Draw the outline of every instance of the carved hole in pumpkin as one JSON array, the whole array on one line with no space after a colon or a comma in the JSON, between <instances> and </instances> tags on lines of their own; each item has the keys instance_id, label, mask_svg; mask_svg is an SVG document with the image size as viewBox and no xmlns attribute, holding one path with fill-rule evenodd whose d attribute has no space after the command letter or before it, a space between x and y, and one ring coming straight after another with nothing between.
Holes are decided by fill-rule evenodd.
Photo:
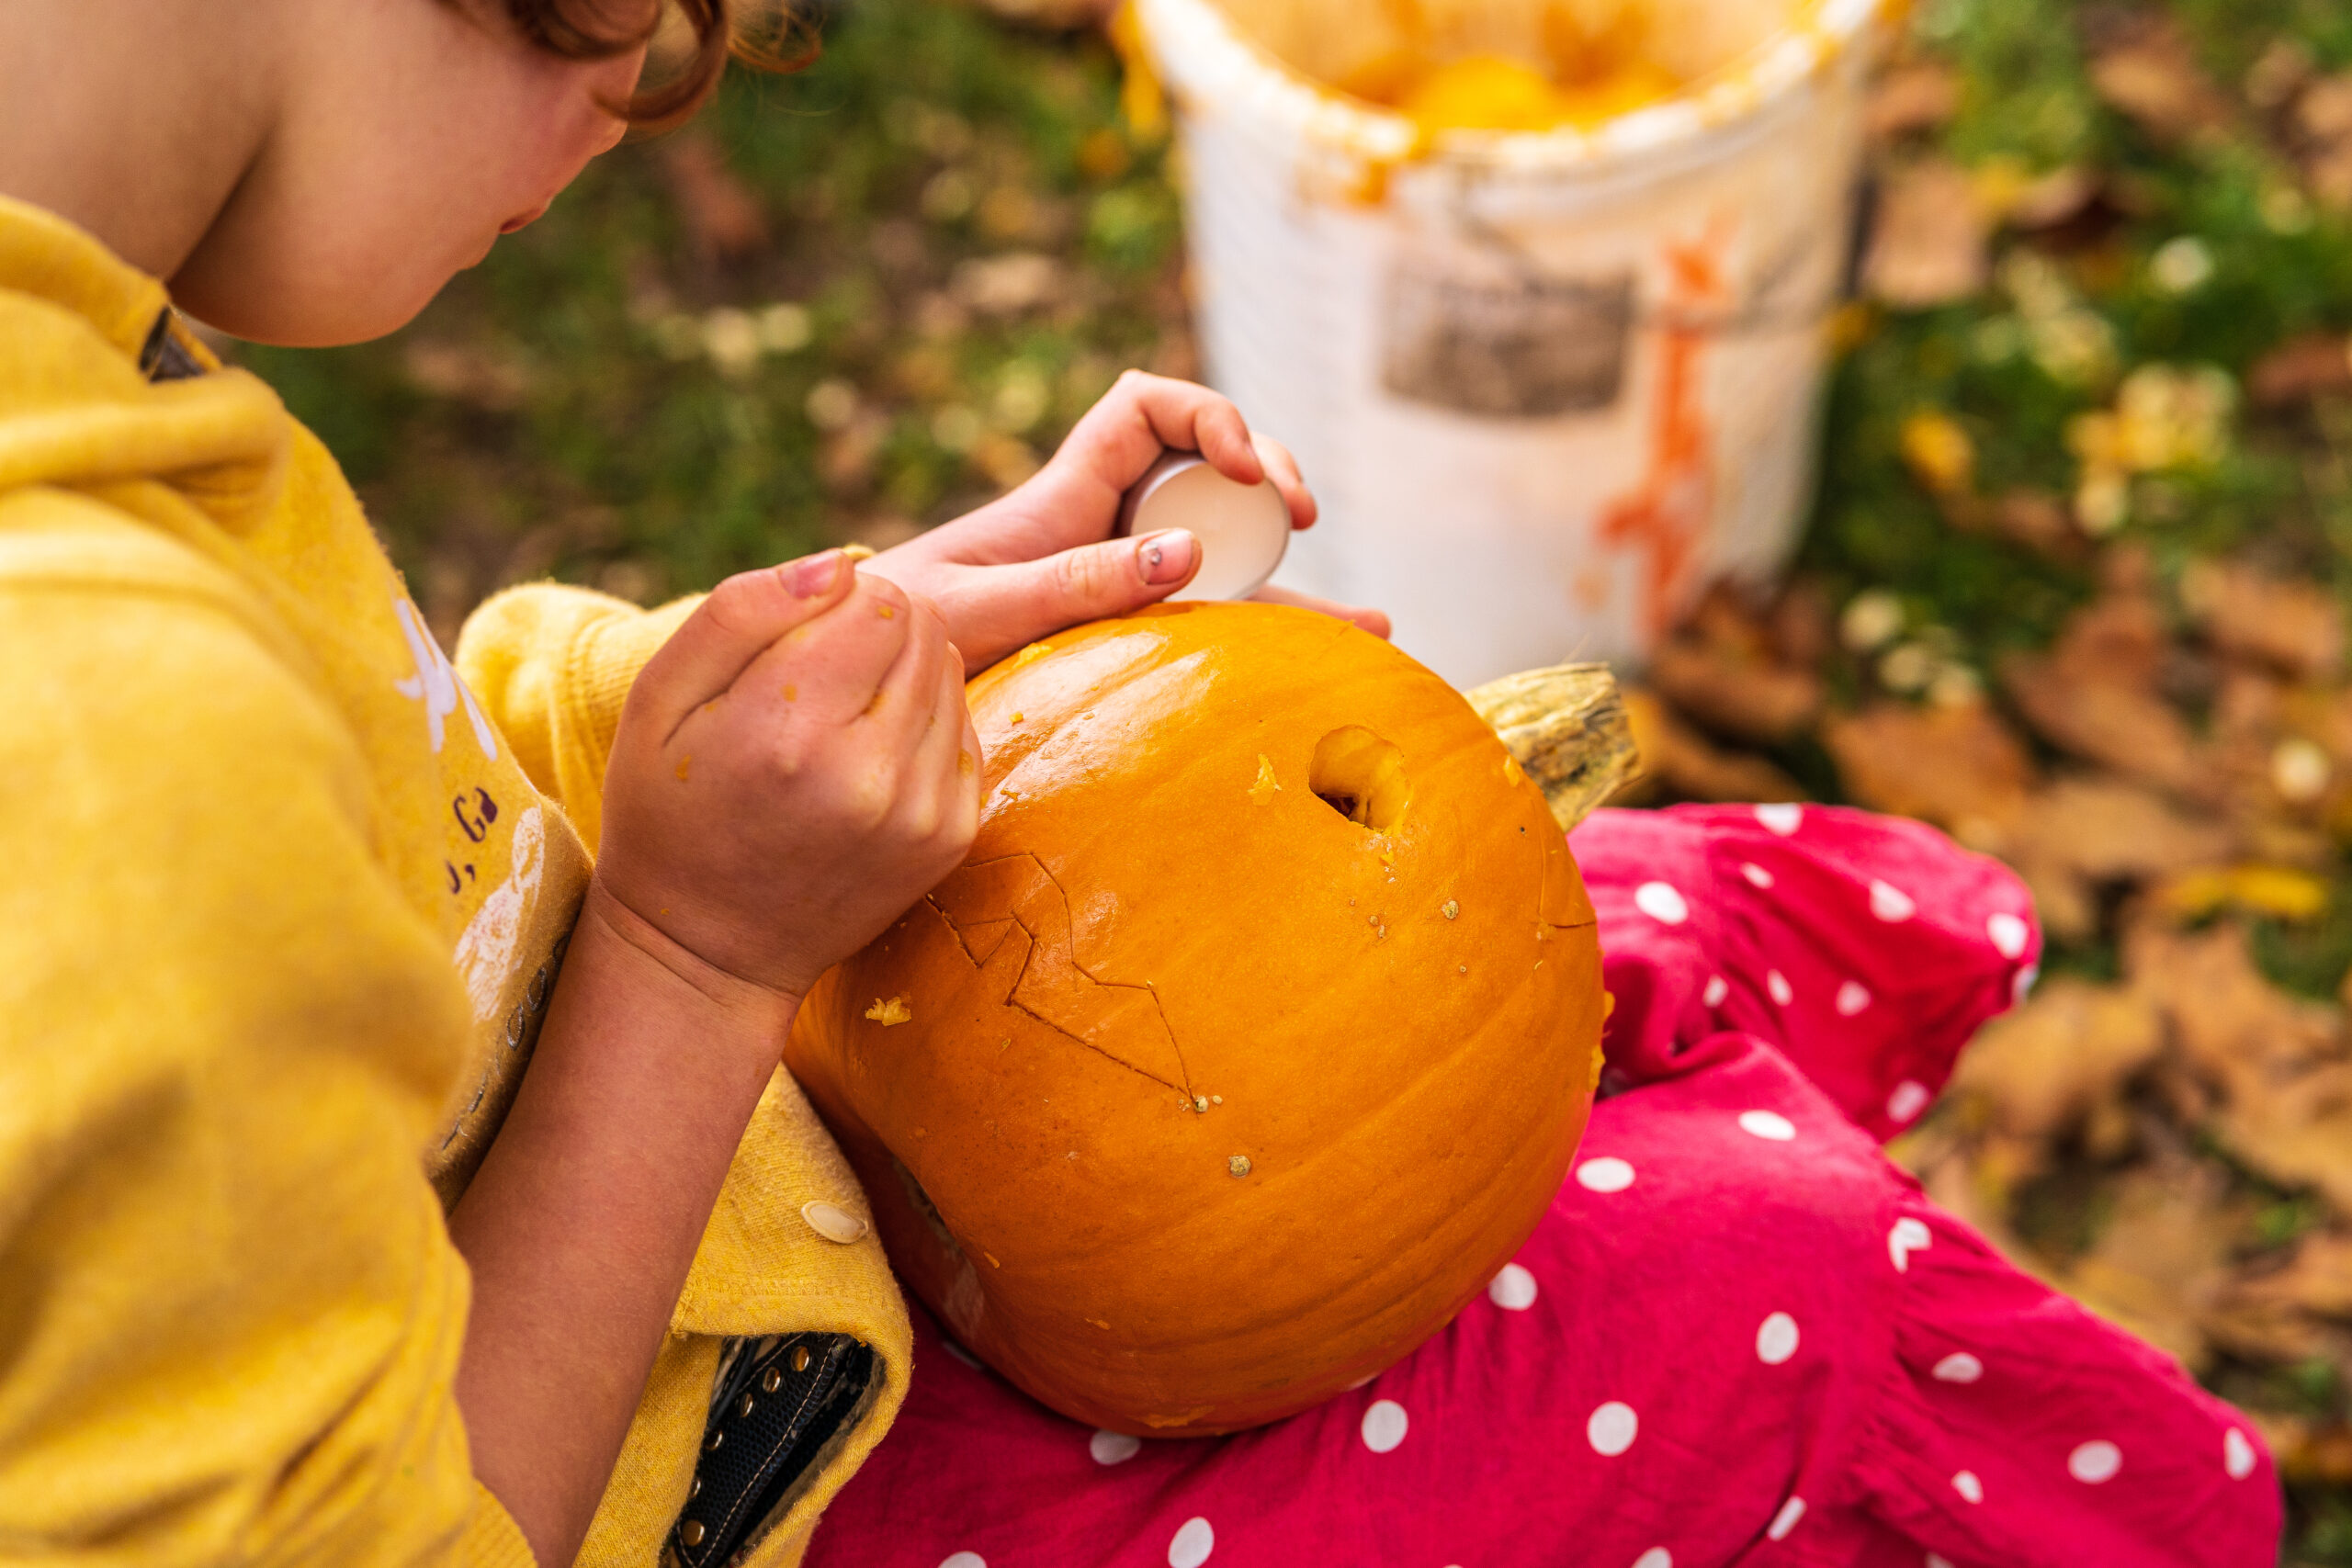
<instances>
[{"instance_id":1,"label":"carved hole in pumpkin","mask_svg":"<svg viewBox=\"0 0 2352 1568\"><path fill-rule=\"evenodd\" d=\"M945 1253L951 1258L960 1257L960 1248L946 1226L935 1205L910 1169L894 1156L892 1164L910 1204L924 1220Z\"/></svg>"},{"instance_id":2,"label":"carved hole in pumpkin","mask_svg":"<svg viewBox=\"0 0 2352 1568\"><path fill-rule=\"evenodd\" d=\"M1330 732L1318 741L1310 764L1309 789L1341 817L1381 834L1392 830L1404 814L1410 795L1400 749L1363 726L1347 726Z\"/></svg>"}]
</instances>

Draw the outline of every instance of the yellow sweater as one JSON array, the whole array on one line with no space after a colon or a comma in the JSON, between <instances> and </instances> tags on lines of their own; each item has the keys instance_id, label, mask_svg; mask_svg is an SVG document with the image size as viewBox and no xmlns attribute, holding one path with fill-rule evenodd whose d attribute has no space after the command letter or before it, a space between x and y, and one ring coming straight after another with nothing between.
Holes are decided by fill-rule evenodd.
<instances>
[{"instance_id":1,"label":"yellow sweater","mask_svg":"<svg viewBox=\"0 0 2352 1568\"><path fill-rule=\"evenodd\" d=\"M628 682L689 606L648 615L602 596L547 585L502 595L468 627L458 669L437 649L328 454L254 377L220 367L170 319L164 288L49 214L0 198L0 1560L120 1564L527 1564L520 1532L472 1476L453 1385L469 1284L443 1222L513 1096L587 879L605 760ZM887 1427L905 1390L911 1348L903 1307L875 1241L829 1243L798 1218L810 1199L865 1212L853 1177L790 1080L779 1072L741 1145L582 1562L650 1568L686 1496L724 1341L801 1330L851 1335L876 1350L882 1385L750 1556L762 1568L797 1562L819 1512Z\"/></svg>"}]
</instances>

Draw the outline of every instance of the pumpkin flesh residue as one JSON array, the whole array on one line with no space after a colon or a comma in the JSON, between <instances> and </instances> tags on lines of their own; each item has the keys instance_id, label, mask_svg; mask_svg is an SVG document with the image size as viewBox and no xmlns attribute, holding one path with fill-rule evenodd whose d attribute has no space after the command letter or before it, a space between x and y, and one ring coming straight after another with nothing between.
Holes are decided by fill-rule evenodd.
<instances>
[{"instance_id":1,"label":"pumpkin flesh residue","mask_svg":"<svg viewBox=\"0 0 2352 1568\"><path fill-rule=\"evenodd\" d=\"M1259 766L1256 780L1248 791L1253 805L1261 807L1271 804L1274 796L1281 789L1269 759L1262 753L1258 758Z\"/></svg>"}]
</instances>

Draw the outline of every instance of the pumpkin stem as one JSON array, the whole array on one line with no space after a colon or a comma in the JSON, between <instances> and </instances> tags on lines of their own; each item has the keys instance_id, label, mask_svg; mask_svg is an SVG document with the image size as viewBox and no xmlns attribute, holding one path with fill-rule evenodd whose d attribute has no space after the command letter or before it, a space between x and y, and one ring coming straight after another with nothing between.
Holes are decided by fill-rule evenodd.
<instances>
[{"instance_id":1,"label":"pumpkin stem","mask_svg":"<svg viewBox=\"0 0 2352 1568\"><path fill-rule=\"evenodd\" d=\"M1497 733L1509 752L1542 789L1556 822L1564 830L1572 829L1634 777L1640 762L1618 685L1605 663L1561 664L1506 676L1464 694L1474 708Z\"/></svg>"}]
</instances>

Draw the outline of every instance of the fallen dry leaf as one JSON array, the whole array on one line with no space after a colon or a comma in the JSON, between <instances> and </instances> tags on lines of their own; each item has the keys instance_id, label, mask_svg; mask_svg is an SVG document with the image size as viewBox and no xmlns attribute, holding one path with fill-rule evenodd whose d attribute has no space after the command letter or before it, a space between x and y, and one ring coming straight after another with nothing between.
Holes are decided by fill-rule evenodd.
<instances>
[{"instance_id":1,"label":"fallen dry leaf","mask_svg":"<svg viewBox=\"0 0 2352 1568\"><path fill-rule=\"evenodd\" d=\"M1851 798L1872 808L1935 822L1972 847L1990 848L2007 841L2025 809L2034 771L2022 745L1987 705L1980 702L1921 706L1879 701L1855 714L1832 716L1824 726L1823 738Z\"/></svg>"},{"instance_id":2,"label":"fallen dry leaf","mask_svg":"<svg viewBox=\"0 0 2352 1568\"><path fill-rule=\"evenodd\" d=\"M2135 592L2112 592L2075 614L2047 655L2012 657L2000 666L2004 684L2032 728L2053 746L2130 776L2183 794L2197 795L2201 784L2191 731L2180 713L2164 698L2159 684L2168 641L2163 617L2151 598Z\"/></svg>"},{"instance_id":3,"label":"fallen dry leaf","mask_svg":"<svg viewBox=\"0 0 2352 1568\"><path fill-rule=\"evenodd\" d=\"M764 250L770 243L766 219L756 195L728 166L717 142L706 132L689 128L673 133L661 144L660 160L692 248L707 261L736 262Z\"/></svg>"},{"instance_id":4,"label":"fallen dry leaf","mask_svg":"<svg viewBox=\"0 0 2352 1568\"><path fill-rule=\"evenodd\" d=\"M2156 142L2171 144L2227 126L2232 117L2230 103L2199 66L2193 47L2176 19L2161 13L2109 13L2086 18L2091 53L2089 74L2100 99L2132 119Z\"/></svg>"},{"instance_id":5,"label":"fallen dry leaf","mask_svg":"<svg viewBox=\"0 0 2352 1568\"><path fill-rule=\"evenodd\" d=\"M2286 1268L2243 1281L2235 1293L2244 1299L2277 1302L2322 1318L2352 1319L2352 1235L2339 1231L2315 1233L2302 1238Z\"/></svg>"},{"instance_id":6,"label":"fallen dry leaf","mask_svg":"<svg viewBox=\"0 0 2352 1568\"><path fill-rule=\"evenodd\" d=\"M2317 1189L2340 1213L2352 1213L2352 1061L2346 1058L2343 1015L2334 1009L2291 997L2267 982L2252 961L2244 932L2231 923L2184 935L2143 923L2126 934L2123 952L2130 982L2163 1009L2184 1062L2213 1089L2215 1104L2209 1129L2239 1162L2281 1187Z\"/></svg>"},{"instance_id":7,"label":"fallen dry leaf","mask_svg":"<svg viewBox=\"0 0 2352 1568\"><path fill-rule=\"evenodd\" d=\"M1988 1024L1964 1053L1953 1080L1954 1094L1979 1102L1992 1125L2021 1138L2055 1139L2079 1125L2095 1107L2111 1100L2161 1053L2164 1041L2161 1017L2149 998L2120 986L2098 986L2069 976L2047 981L2029 1004Z\"/></svg>"},{"instance_id":8,"label":"fallen dry leaf","mask_svg":"<svg viewBox=\"0 0 2352 1568\"><path fill-rule=\"evenodd\" d=\"M2033 232L2060 227L2085 214L2102 193L2103 184L2098 173L2080 165L2065 165L2036 177L2018 188L2006 202L2001 214L2002 221L2011 228Z\"/></svg>"},{"instance_id":9,"label":"fallen dry leaf","mask_svg":"<svg viewBox=\"0 0 2352 1568\"><path fill-rule=\"evenodd\" d=\"M1786 739L1808 725L1819 711L1824 694L1819 678L1808 670L1783 666L1716 644L1679 637L1659 647L1653 658L1648 676L1658 691L1680 711L1718 733L1767 745Z\"/></svg>"},{"instance_id":10,"label":"fallen dry leaf","mask_svg":"<svg viewBox=\"0 0 2352 1568\"><path fill-rule=\"evenodd\" d=\"M2264 662L2302 680L2319 680L2335 675L2343 660L2343 613L2335 593L2312 582L2286 581L2264 575L2240 564L2200 558L2190 563L2181 580L2181 599L2193 622L2222 651Z\"/></svg>"},{"instance_id":11,"label":"fallen dry leaf","mask_svg":"<svg viewBox=\"0 0 2352 1568\"><path fill-rule=\"evenodd\" d=\"M2293 116L2300 143L2299 159L2313 196L2325 205L2341 209L2352 207L2352 72L2313 82L2298 98Z\"/></svg>"},{"instance_id":12,"label":"fallen dry leaf","mask_svg":"<svg viewBox=\"0 0 2352 1568\"><path fill-rule=\"evenodd\" d=\"M518 354L498 351L493 345L428 339L410 340L402 352L402 365L410 381L424 393L494 412L511 412L522 406L531 391L532 379L528 365Z\"/></svg>"},{"instance_id":13,"label":"fallen dry leaf","mask_svg":"<svg viewBox=\"0 0 2352 1568\"><path fill-rule=\"evenodd\" d=\"M1798 801L1806 798L1803 786L1763 758L1717 747L1679 718L1655 694L1636 687L1624 691L1625 712L1639 752L1641 771L1622 798L1637 801L1661 786L1678 796L1704 801Z\"/></svg>"},{"instance_id":14,"label":"fallen dry leaf","mask_svg":"<svg viewBox=\"0 0 2352 1568\"><path fill-rule=\"evenodd\" d=\"M2100 885L2129 883L2207 865L2228 857L2235 847L2233 835L2222 824L2183 815L2151 790L2112 777L2064 777L2033 795L2005 843L2003 852L2032 888L2044 925L2067 941L2095 935L2098 914L2095 896Z\"/></svg>"},{"instance_id":15,"label":"fallen dry leaf","mask_svg":"<svg viewBox=\"0 0 2352 1568\"><path fill-rule=\"evenodd\" d=\"M2341 1422L2319 1422L2301 1417L2250 1411L2275 1459L2282 1477L2292 1482L2340 1485L2352 1482L2352 1427Z\"/></svg>"},{"instance_id":16,"label":"fallen dry leaf","mask_svg":"<svg viewBox=\"0 0 2352 1568\"><path fill-rule=\"evenodd\" d=\"M1949 66L1937 62L1922 62L1899 67L1886 73L1872 87L1865 107L1865 131L1874 141L1886 142L1941 125L1958 113L1962 87L1959 74Z\"/></svg>"},{"instance_id":17,"label":"fallen dry leaf","mask_svg":"<svg viewBox=\"0 0 2352 1568\"><path fill-rule=\"evenodd\" d=\"M1923 309L1967 298L1983 289L1989 278L1988 233L1967 172L1950 160L1933 157L1891 172L1884 181L1862 270L1865 292L1899 309Z\"/></svg>"},{"instance_id":18,"label":"fallen dry leaf","mask_svg":"<svg viewBox=\"0 0 2352 1568\"><path fill-rule=\"evenodd\" d=\"M861 409L845 426L826 434L821 443L817 465L820 477L831 494L850 499L864 494L871 486L879 455L891 429L890 418L880 410Z\"/></svg>"},{"instance_id":19,"label":"fallen dry leaf","mask_svg":"<svg viewBox=\"0 0 2352 1568\"><path fill-rule=\"evenodd\" d=\"M2227 1205L2225 1174L2209 1164L2183 1159L2133 1168L2113 1185L2111 1214L2091 1249L2064 1275L2069 1290L2091 1310L2174 1355L2193 1371L2208 1363L2211 1348L2202 1322L2231 1284L2230 1260L2240 1222Z\"/></svg>"},{"instance_id":20,"label":"fallen dry leaf","mask_svg":"<svg viewBox=\"0 0 2352 1568\"><path fill-rule=\"evenodd\" d=\"M998 255L969 259L958 265L951 279L950 291L955 300L979 315L997 317L1016 316L1054 302L1068 286L1060 262L1049 254L1035 252L1014 252Z\"/></svg>"},{"instance_id":21,"label":"fallen dry leaf","mask_svg":"<svg viewBox=\"0 0 2352 1568\"><path fill-rule=\"evenodd\" d=\"M2335 1321L2352 1316L2352 1237L2331 1231L2306 1236L2280 1268L2242 1275L2213 1306L2204 1325L2210 1337L2226 1350L2252 1359L2288 1363L2319 1358L2339 1359L2352 1345Z\"/></svg>"},{"instance_id":22,"label":"fallen dry leaf","mask_svg":"<svg viewBox=\"0 0 2352 1568\"><path fill-rule=\"evenodd\" d=\"M2016 490L2002 494L1993 504L1990 520L1994 533L2050 559L2072 564L2080 562L2088 553L2089 542L2076 525L2072 511L2061 499L2043 491Z\"/></svg>"},{"instance_id":23,"label":"fallen dry leaf","mask_svg":"<svg viewBox=\"0 0 2352 1568\"><path fill-rule=\"evenodd\" d=\"M2248 371L2245 383L2251 400L2265 407L2285 407L2322 396L2352 392L2352 338L2332 333L2310 333L2291 339L2260 358Z\"/></svg>"}]
</instances>

